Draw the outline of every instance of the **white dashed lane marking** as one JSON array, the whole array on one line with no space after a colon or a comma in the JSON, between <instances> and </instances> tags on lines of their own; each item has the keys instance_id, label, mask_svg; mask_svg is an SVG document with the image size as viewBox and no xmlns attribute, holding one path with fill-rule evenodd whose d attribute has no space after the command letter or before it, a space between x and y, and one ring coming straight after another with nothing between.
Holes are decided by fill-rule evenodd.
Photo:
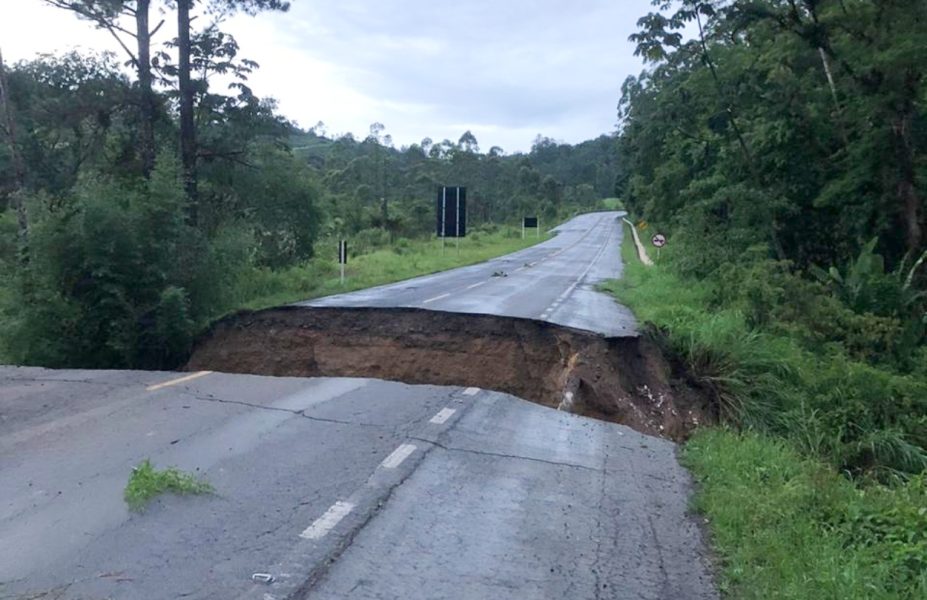
<instances>
[{"instance_id":1,"label":"white dashed lane marking","mask_svg":"<svg viewBox=\"0 0 927 600\"><path fill-rule=\"evenodd\" d=\"M483 285L487 282L485 281L483 281L467 286L466 290L467 289L473 289Z\"/></svg>"},{"instance_id":2,"label":"white dashed lane marking","mask_svg":"<svg viewBox=\"0 0 927 600\"><path fill-rule=\"evenodd\" d=\"M442 424L446 422L456 411L456 409L444 408L431 418L429 422L435 424Z\"/></svg>"},{"instance_id":3,"label":"white dashed lane marking","mask_svg":"<svg viewBox=\"0 0 927 600\"><path fill-rule=\"evenodd\" d=\"M465 389L462 393L467 396L472 396L477 394L480 390L480 388L474 387L470 387Z\"/></svg>"},{"instance_id":4,"label":"white dashed lane marking","mask_svg":"<svg viewBox=\"0 0 927 600\"><path fill-rule=\"evenodd\" d=\"M329 532L346 516L353 510L354 504L344 501L338 501L333 505L320 517L301 533L299 536L305 539L317 540L323 537Z\"/></svg>"},{"instance_id":5,"label":"white dashed lane marking","mask_svg":"<svg viewBox=\"0 0 927 600\"><path fill-rule=\"evenodd\" d=\"M404 444L395 449L387 458L382 461L381 466L387 469L392 469L397 467L416 450L416 446L412 444Z\"/></svg>"},{"instance_id":6,"label":"white dashed lane marking","mask_svg":"<svg viewBox=\"0 0 927 600\"><path fill-rule=\"evenodd\" d=\"M578 285L584 280L586 276L601 257L606 249L611 238L611 232L610 230L604 244L599 249L593 259L579 276L565 291L561 293L547 309L540 316L541 319L547 319L559 308L560 304L566 300Z\"/></svg>"}]
</instances>

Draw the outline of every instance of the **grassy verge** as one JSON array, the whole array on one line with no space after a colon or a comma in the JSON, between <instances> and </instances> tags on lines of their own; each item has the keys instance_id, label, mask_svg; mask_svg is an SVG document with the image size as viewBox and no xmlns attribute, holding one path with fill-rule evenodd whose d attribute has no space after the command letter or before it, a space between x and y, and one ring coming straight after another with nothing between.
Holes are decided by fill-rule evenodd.
<instances>
[{"instance_id":1,"label":"grassy verge","mask_svg":"<svg viewBox=\"0 0 927 600\"><path fill-rule=\"evenodd\" d=\"M726 595L733 598L927 598L927 489L924 477L924 451L917 434L923 432L925 385L918 377L906 376L849 359L838 347L823 348L816 353L788 334L749 325L741 309L720 301L716 282L681 280L670 268L672 252L663 252L664 263L648 269L638 263L632 244L626 242L623 253L627 266L624 279L604 286L635 312L639 319L660 330L698 384L712 396L727 427L704 429L685 446L682 457L700 486L693 504L708 519L713 544L721 561L720 584Z\"/></svg>"},{"instance_id":2,"label":"grassy verge","mask_svg":"<svg viewBox=\"0 0 927 600\"><path fill-rule=\"evenodd\" d=\"M817 460L804 457L783 440L754 433L738 433L723 429L708 429L698 434L683 448L683 463L693 472L700 485L693 506L708 518L713 545L722 563L721 586L728 598L832 598L836 599L927 598L927 487L922 476L910 480L906 485L890 488L874 484L858 485Z\"/></svg>"},{"instance_id":3,"label":"grassy verge","mask_svg":"<svg viewBox=\"0 0 927 600\"><path fill-rule=\"evenodd\" d=\"M255 269L242 278L239 306L243 308L258 309L390 283L418 276L477 263L526 248L551 237L543 234L540 238L530 237L522 240L520 230L507 228L491 233L474 232L460 241L459 253L453 240L448 241L443 251L440 240L401 240L387 248L377 249L365 254L350 257L346 270L346 283L340 284L339 267L334 256L321 256L304 265L280 271Z\"/></svg>"},{"instance_id":4,"label":"grassy verge","mask_svg":"<svg viewBox=\"0 0 927 600\"><path fill-rule=\"evenodd\" d=\"M157 471L147 459L138 466L134 468L124 492L124 498L130 509L134 511L142 511L148 502L160 494L169 492L182 495L191 494L205 494L213 491L212 486L198 479L192 475L172 468Z\"/></svg>"}]
</instances>

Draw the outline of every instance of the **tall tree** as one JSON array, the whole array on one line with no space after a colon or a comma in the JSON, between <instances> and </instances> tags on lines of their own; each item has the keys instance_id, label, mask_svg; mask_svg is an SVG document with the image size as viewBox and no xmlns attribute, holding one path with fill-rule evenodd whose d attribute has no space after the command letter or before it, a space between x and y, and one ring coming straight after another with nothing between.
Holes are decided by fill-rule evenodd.
<instances>
[{"instance_id":1,"label":"tall tree","mask_svg":"<svg viewBox=\"0 0 927 600\"><path fill-rule=\"evenodd\" d=\"M177 43L178 59L177 67L180 117L180 151L183 182L189 205L188 214L194 223L198 217L197 151L194 96L195 90L191 72L192 37L191 32L191 11L198 0L176 0L178 31ZM288 11L290 2L278 0L203 0L206 12L214 16L216 21L220 21L227 16L240 11L250 15L266 10Z\"/></svg>"},{"instance_id":2,"label":"tall tree","mask_svg":"<svg viewBox=\"0 0 927 600\"><path fill-rule=\"evenodd\" d=\"M177 42L178 56L178 73L180 132L180 150L183 185L187 196L189 217L192 222L196 222L198 212L196 154L196 132L194 116L194 91L191 74L191 21L190 10L194 0L177 0L177 12L178 34Z\"/></svg>"},{"instance_id":3,"label":"tall tree","mask_svg":"<svg viewBox=\"0 0 927 600\"><path fill-rule=\"evenodd\" d=\"M22 194L25 181L25 168L19 148L17 140L15 122L5 66L1 51L0 53L0 106L3 112L3 127L6 139L9 145L13 163L15 188L11 196L13 207L17 215L18 230L21 244L24 248L28 241L28 221Z\"/></svg>"},{"instance_id":4,"label":"tall tree","mask_svg":"<svg viewBox=\"0 0 927 600\"><path fill-rule=\"evenodd\" d=\"M127 55L137 74L138 94L138 106L141 118L138 136L139 140L139 157L143 176L149 177L154 167L156 150L155 129L158 115L156 94L153 87L151 52L152 38L163 25L164 21L160 21L154 28L150 28L150 16L151 0L44 0L47 4L74 12L81 18L91 21L99 28L105 30L112 36ZM131 19L135 25L134 31L126 28L119 21L124 18ZM131 40L135 40L133 51Z\"/></svg>"}]
</instances>

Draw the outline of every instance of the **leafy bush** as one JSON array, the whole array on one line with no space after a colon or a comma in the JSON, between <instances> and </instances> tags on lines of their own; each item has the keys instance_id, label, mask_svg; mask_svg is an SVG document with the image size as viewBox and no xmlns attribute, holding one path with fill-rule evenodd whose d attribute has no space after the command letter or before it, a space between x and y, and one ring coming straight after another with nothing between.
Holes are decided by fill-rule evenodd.
<instances>
[{"instance_id":1,"label":"leafy bush","mask_svg":"<svg viewBox=\"0 0 927 600\"><path fill-rule=\"evenodd\" d=\"M734 308L742 312L748 326L791 337L813 352L829 345L836 345L855 359L875 364L887 364L897 368L908 369L914 367L910 357L912 343L917 345L916 330L911 328L913 321L904 321L898 313L880 315L870 312L856 312L834 295L825 283L804 278L792 271L788 262L758 260L752 263L723 265L708 280L712 285L712 293L708 301L711 306Z\"/></svg>"},{"instance_id":2,"label":"leafy bush","mask_svg":"<svg viewBox=\"0 0 927 600\"><path fill-rule=\"evenodd\" d=\"M723 421L783 435L803 449L831 462L836 468L886 479L898 474L918 473L927 468L927 380L910 375L906 376L861 361L854 353L845 351L854 332L829 332L829 342L823 334L834 326L828 315L816 312L836 301L807 292L819 284L806 284L775 266L756 265L753 270L740 267L733 271L747 284L737 291L724 279L683 280L664 265L648 269L634 262L626 267L625 278L606 285L644 321L654 324L686 366L693 382L707 392L715 403L717 414ZM765 329L757 325L767 319L746 317L761 307L775 318L792 299L814 308L807 317L796 315L791 323L772 320ZM778 280L794 294L785 298L764 286L775 286ZM845 306L836 318L856 317ZM791 335L795 329L812 328L811 334ZM808 337L826 340L818 345L808 344ZM810 322L817 316L824 324Z\"/></svg>"},{"instance_id":3,"label":"leafy bush","mask_svg":"<svg viewBox=\"0 0 927 600\"><path fill-rule=\"evenodd\" d=\"M397 254L402 255L411 252L411 243L409 239L405 238L399 238L393 243L391 247L392 251Z\"/></svg>"},{"instance_id":4,"label":"leafy bush","mask_svg":"<svg viewBox=\"0 0 927 600\"><path fill-rule=\"evenodd\" d=\"M185 199L177 178L177 168L171 161L161 161L149 182L134 189L102 179L86 179L80 184L73 202L58 206L38 197L32 204L33 225L31 231L28 266L17 270L12 293L6 300L18 307L4 324L7 353L17 363L77 367L171 367L182 359L196 329L224 310L233 294L237 276L248 263L247 241L234 238L220 230L214 239L207 239L201 231L187 224L184 215Z\"/></svg>"},{"instance_id":5,"label":"leafy bush","mask_svg":"<svg viewBox=\"0 0 927 600\"><path fill-rule=\"evenodd\" d=\"M352 254L359 255L368 254L378 249L386 247L390 245L390 233L384 229L378 228L371 228L360 231L349 239L353 247Z\"/></svg>"}]
</instances>

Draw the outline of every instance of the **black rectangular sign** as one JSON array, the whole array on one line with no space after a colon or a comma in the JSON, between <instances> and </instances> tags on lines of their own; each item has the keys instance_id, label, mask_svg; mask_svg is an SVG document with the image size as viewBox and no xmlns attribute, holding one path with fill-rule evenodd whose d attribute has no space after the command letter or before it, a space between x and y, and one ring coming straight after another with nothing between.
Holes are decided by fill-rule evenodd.
<instances>
[{"instance_id":1,"label":"black rectangular sign","mask_svg":"<svg viewBox=\"0 0 927 600\"><path fill-rule=\"evenodd\" d=\"M347 244L346 240L340 240L339 243L339 264L343 265L347 263L348 253Z\"/></svg>"},{"instance_id":2,"label":"black rectangular sign","mask_svg":"<svg viewBox=\"0 0 927 600\"><path fill-rule=\"evenodd\" d=\"M534 217L524 216L524 222L523 226L526 228L538 228L538 218Z\"/></svg>"},{"instance_id":3,"label":"black rectangular sign","mask_svg":"<svg viewBox=\"0 0 927 600\"><path fill-rule=\"evenodd\" d=\"M466 187L443 187L438 190L436 205L436 231L438 237L446 237L457 238L466 236Z\"/></svg>"}]
</instances>

